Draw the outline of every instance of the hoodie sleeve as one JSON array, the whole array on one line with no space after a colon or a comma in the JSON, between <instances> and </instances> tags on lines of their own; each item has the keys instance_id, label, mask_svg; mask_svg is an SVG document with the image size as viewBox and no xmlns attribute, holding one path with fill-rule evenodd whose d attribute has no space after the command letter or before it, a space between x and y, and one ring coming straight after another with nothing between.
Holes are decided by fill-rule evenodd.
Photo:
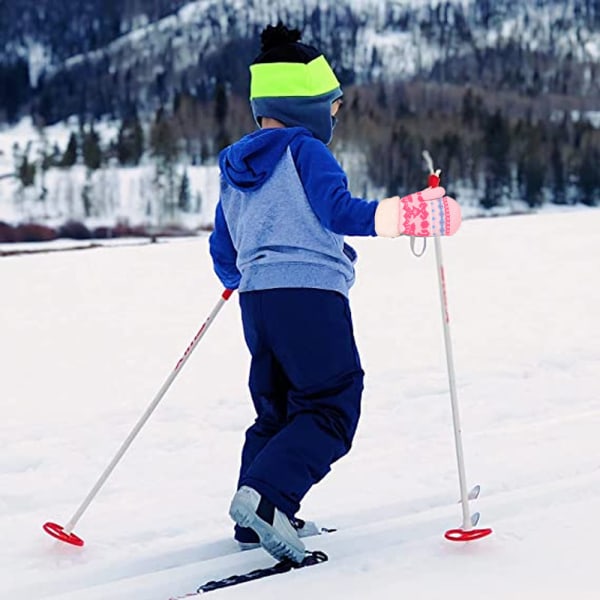
<instances>
[{"instance_id":1,"label":"hoodie sleeve","mask_svg":"<svg viewBox=\"0 0 600 600\"><path fill-rule=\"evenodd\" d=\"M216 208L214 229L209 238L209 244L210 254L212 258L214 270L222 284L228 289L234 290L238 288L240 283L241 275L236 265L237 253L232 241L220 201L219 201Z\"/></svg>"},{"instance_id":2,"label":"hoodie sleeve","mask_svg":"<svg viewBox=\"0 0 600 600\"><path fill-rule=\"evenodd\" d=\"M296 167L309 202L319 221L324 227L337 234L355 236L376 236L374 215L378 205L378 201L369 201L352 196L348 188L347 178L342 168L327 147L317 139L307 136L302 136L293 140L290 146Z\"/></svg>"}]
</instances>

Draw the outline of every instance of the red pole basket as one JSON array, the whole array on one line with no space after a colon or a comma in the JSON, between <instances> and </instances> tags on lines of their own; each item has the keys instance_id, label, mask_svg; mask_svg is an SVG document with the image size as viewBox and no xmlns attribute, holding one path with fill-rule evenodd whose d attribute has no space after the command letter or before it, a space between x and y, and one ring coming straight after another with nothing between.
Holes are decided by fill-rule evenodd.
<instances>
[{"instance_id":1,"label":"red pole basket","mask_svg":"<svg viewBox=\"0 0 600 600\"><path fill-rule=\"evenodd\" d=\"M70 533L65 532L62 526L52 522L48 522L43 525L43 529L50 535L55 538L61 541L80 547L84 545L84 541L72 532Z\"/></svg>"},{"instance_id":2,"label":"red pole basket","mask_svg":"<svg viewBox=\"0 0 600 600\"><path fill-rule=\"evenodd\" d=\"M467 530L461 529L454 529L446 531L444 536L448 541L463 542L476 540L490 535L492 532L492 528L483 528L481 529L471 529Z\"/></svg>"}]
</instances>

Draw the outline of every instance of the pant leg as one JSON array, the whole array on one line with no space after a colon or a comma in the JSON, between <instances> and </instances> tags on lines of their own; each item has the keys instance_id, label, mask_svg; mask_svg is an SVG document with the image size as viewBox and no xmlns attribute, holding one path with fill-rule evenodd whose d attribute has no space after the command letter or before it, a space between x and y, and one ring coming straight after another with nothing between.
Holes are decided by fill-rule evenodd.
<instances>
[{"instance_id":1,"label":"pant leg","mask_svg":"<svg viewBox=\"0 0 600 600\"><path fill-rule=\"evenodd\" d=\"M312 289L276 289L256 293L260 301L261 317L266 343L289 382L286 425L267 442L240 479L240 484L254 487L288 515L298 512L300 502L310 487L323 478L330 469L332 463L348 452L358 423L363 385L363 373L355 343L348 300L336 292Z\"/></svg>"},{"instance_id":2,"label":"pant leg","mask_svg":"<svg viewBox=\"0 0 600 600\"><path fill-rule=\"evenodd\" d=\"M287 423L287 398L289 383L282 369L269 347L260 320L260 307L256 301L256 294L242 293L239 298L242 311L242 320L245 339L251 355L249 387L257 416L254 423L246 430L245 441L242 452L239 482L257 455L275 434L279 432Z\"/></svg>"}]
</instances>

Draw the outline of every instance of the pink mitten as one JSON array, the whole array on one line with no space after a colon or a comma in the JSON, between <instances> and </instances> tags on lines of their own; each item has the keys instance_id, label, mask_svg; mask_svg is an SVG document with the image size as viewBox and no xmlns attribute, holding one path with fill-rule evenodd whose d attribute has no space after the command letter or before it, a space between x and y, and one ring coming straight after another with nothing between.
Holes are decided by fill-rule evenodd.
<instances>
[{"instance_id":1,"label":"pink mitten","mask_svg":"<svg viewBox=\"0 0 600 600\"><path fill-rule=\"evenodd\" d=\"M402 235L425 237L448 235L453 235L461 225L461 208L455 200L445 195L444 187L431 187L421 191L401 198L396 196L381 200L375 213L375 230L377 235L385 237L395 237Z\"/></svg>"},{"instance_id":2,"label":"pink mitten","mask_svg":"<svg viewBox=\"0 0 600 600\"><path fill-rule=\"evenodd\" d=\"M462 219L460 205L453 199L444 195L445 190L440 187L426 189L399 199L399 233L405 235L421 237L432 237L453 235L459 229Z\"/></svg>"}]
</instances>

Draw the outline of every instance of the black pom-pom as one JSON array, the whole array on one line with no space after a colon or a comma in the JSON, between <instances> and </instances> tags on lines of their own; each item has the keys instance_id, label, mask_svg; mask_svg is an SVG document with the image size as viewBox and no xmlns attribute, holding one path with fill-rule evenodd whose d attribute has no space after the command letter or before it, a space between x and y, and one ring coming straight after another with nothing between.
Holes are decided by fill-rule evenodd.
<instances>
[{"instance_id":1,"label":"black pom-pom","mask_svg":"<svg viewBox=\"0 0 600 600\"><path fill-rule=\"evenodd\" d=\"M264 52L285 44L295 43L299 41L301 37L301 32L297 29L288 29L280 20L276 26L269 25L261 32L261 51Z\"/></svg>"}]
</instances>

